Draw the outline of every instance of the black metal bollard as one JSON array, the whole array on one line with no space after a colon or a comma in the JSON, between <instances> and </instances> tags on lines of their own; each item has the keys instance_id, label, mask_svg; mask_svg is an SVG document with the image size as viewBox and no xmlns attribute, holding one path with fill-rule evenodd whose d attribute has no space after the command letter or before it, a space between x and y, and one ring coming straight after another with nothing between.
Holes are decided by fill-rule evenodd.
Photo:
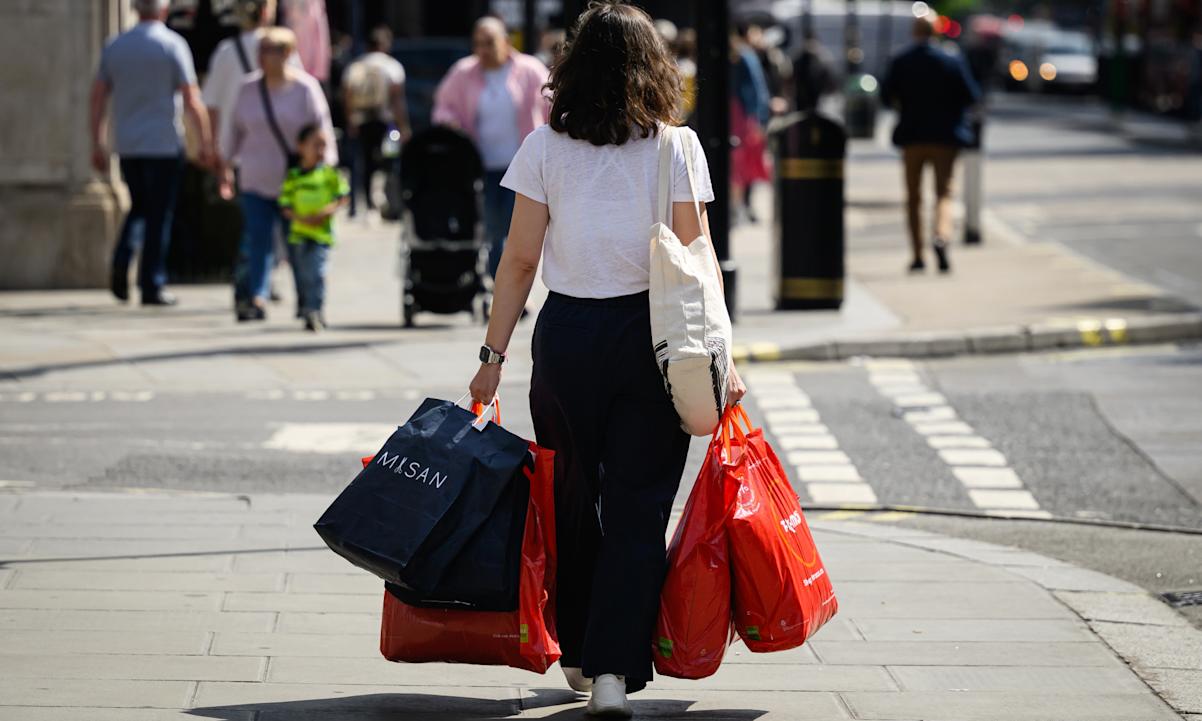
<instances>
[{"instance_id":1,"label":"black metal bollard","mask_svg":"<svg viewBox=\"0 0 1202 721\"><path fill-rule=\"evenodd\" d=\"M816 113L809 113L775 127L775 213L776 265L779 276L775 296L777 309L838 309L843 301L844 269L844 171L847 137L840 123Z\"/></svg>"}]
</instances>

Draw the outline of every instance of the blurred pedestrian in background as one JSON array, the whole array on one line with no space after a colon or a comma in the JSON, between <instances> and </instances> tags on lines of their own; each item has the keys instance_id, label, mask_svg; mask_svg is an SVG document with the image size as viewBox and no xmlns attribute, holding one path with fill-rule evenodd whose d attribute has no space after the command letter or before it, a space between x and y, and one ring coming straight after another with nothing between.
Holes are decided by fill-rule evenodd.
<instances>
[{"instance_id":1,"label":"blurred pedestrian in background","mask_svg":"<svg viewBox=\"0 0 1202 721\"><path fill-rule=\"evenodd\" d=\"M331 141L317 124L309 124L301 128L296 137L299 159L298 166L289 169L280 191L279 206L283 215L289 221L288 250L298 293L301 299L300 312L307 330L315 332L324 328L325 279L327 274L329 253L334 242L333 216L346 202L350 189L338 170L325 162L327 146Z\"/></svg>"},{"instance_id":2,"label":"blurred pedestrian in background","mask_svg":"<svg viewBox=\"0 0 1202 721\"><path fill-rule=\"evenodd\" d=\"M217 45L211 58L203 86L203 96L218 143L218 149L224 158L228 156L230 150L224 145L230 138L230 122L235 101L243 83L251 73L259 69L259 42L268 27L272 26L276 13L276 0L241 0L234 8L243 28L242 33L223 40ZM287 63L301 70L300 58L296 53L291 53Z\"/></svg>"},{"instance_id":3,"label":"blurred pedestrian in background","mask_svg":"<svg viewBox=\"0 0 1202 721\"><path fill-rule=\"evenodd\" d=\"M514 206L514 193L499 184L526 135L546 123L549 115L549 105L543 91L548 75L547 67L534 56L518 52L510 44L504 23L498 17L486 16L477 21L472 36L473 55L458 61L448 72L436 90L432 122L457 127L473 138L482 156L485 170L484 195L485 231L489 245L489 274L494 277L500 261Z\"/></svg>"},{"instance_id":4,"label":"blurred pedestrian in background","mask_svg":"<svg viewBox=\"0 0 1202 721\"><path fill-rule=\"evenodd\" d=\"M241 87L234 106L229 144L231 160L237 165L239 198L243 214L243 234L235 276L236 315L239 321L265 319L274 244L277 234L286 235L286 223L278 207L277 198L288 169L296 164L295 141L302 127L311 124L318 126L327 137L326 162L332 166L338 164L329 112L322 89L316 79L301 70L288 66L285 60L295 49L295 35L287 28L273 27L264 32L259 44L260 71L251 75ZM234 178L228 165L224 171L224 193L230 194ZM306 300L298 287L298 315Z\"/></svg>"},{"instance_id":5,"label":"blurred pedestrian in background","mask_svg":"<svg viewBox=\"0 0 1202 721\"><path fill-rule=\"evenodd\" d=\"M184 151L181 105L194 125L200 144L200 163L206 166L214 165L215 151L208 117L200 98L191 52L185 40L163 23L167 13L168 0L133 0L140 23L111 41L101 53L99 68L91 89L90 122L93 167L99 172L108 172L110 154L105 118L111 97L116 152L120 157L121 176L129 191L131 204L113 255L110 284L113 294L121 301L129 300L128 275L132 255L141 244L138 279L142 305L175 305L175 297L163 289L166 282L166 259Z\"/></svg>"},{"instance_id":6,"label":"blurred pedestrian in background","mask_svg":"<svg viewBox=\"0 0 1202 721\"><path fill-rule=\"evenodd\" d=\"M916 18L913 27L914 44L891 60L882 84L881 100L898 111L898 120L893 135L893 143L901 148L907 197L907 217L912 252L911 273L925 270L921 189L924 167L932 165L935 177L935 202L933 247L940 272L949 272L948 244L952 233L952 182L954 165L959 149L973 142L967 111L979 100L980 92L964 60L941 49L934 42L935 28L932 16Z\"/></svg>"},{"instance_id":7,"label":"blurred pedestrian in background","mask_svg":"<svg viewBox=\"0 0 1202 721\"><path fill-rule=\"evenodd\" d=\"M692 28L684 28L679 30L672 48L674 52L678 69L681 75L682 83L682 111L681 116L687 123L696 108L697 64L697 49L696 30Z\"/></svg>"},{"instance_id":8,"label":"blurred pedestrian in background","mask_svg":"<svg viewBox=\"0 0 1202 721\"><path fill-rule=\"evenodd\" d=\"M836 88L833 56L822 45L811 28L807 28L799 53L793 64L792 86L795 109L802 112L813 112L818 110L822 97L833 92Z\"/></svg>"},{"instance_id":9,"label":"blurred pedestrian in background","mask_svg":"<svg viewBox=\"0 0 1202 721\"><path fill-rule=\"evenodd\" d=\"M343 105L346 115L346 130L353 155L350 215L356 214L356 194L362 192L368 212L376 208L372 196L372 180L376 172L384 166L383 144L391 129L395 127L404 143L411 135L405 97L405 72L402 64L390 55L393 43L393 34L387 26L379 26L371 32L369 51L347 67L341 79ZM396 167L384 167L387 173L397 173Z\"/></svg>"},{"instance_id":10,"label":"blurred pedestrian in background","mask_svg":"<svg viewBox=\"0 0 1202 721\"><path fill-rule=\"evenodd\" d=\"M766 141L763 129L770 116L770 96L763 69L758 57L747 41L748 25L740 23L737 33L731 35L731 86L730 113L731 134L737 141L731 151L731 179L743 218L753 223L758 221L750 203L753 187L756 182L771 180L771 173L766 156Z\"/></svg>"},{"instance_id":11,"label":"blurred pedestrian in background","mask_svg":"<svg viewBox=\"0 0 1202 721\"><path fill-rule=\"evenodd\" d=\"M769 107L771 115L778 115L786 113L789 105L786 89L792 85L793 65L788 56L776 45L772 43L761 25L755 22L748 22L741 33L760 62L769 96Z\"/></svg>"},{"instance_id":12,"label":"blurred pedestrian in background","mask_svg":"<svg viewBox=\"0 0 1202 721\"><path fill-rule=\"evenodd\" d=\"M325 0L282 0L284 24L294 32L296 39L296 52L300 59L304 70L323 84L328 83L332 50L328 19L325 6Z\"/></svg>"}]
</instances>

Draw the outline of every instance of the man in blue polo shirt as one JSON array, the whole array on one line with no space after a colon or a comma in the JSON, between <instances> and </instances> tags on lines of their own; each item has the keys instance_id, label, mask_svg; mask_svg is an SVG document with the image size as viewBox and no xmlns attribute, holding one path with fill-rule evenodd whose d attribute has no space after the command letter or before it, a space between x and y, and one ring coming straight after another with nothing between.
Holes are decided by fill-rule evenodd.
<instances>
[{"instance_id":1,"label":"man in blue polo shirt","mask_svg":"<svg viewBox=\"0 0 1202 721\"><path fill-rule=\"evenodd\" d=\"M907 215L912 251L911 273L924 271L921 184L924 167L930 164L934 169L936 197L933 247L940 272L949 272L948 246L952 228L952 174L959 148L969 145L973 139L966 111L979 101L980 91L962 57L950 54L934 43L935 29L930 15L916 19L913 29L915 44L892 59L882 84L882 100L898 111L898 122L893 134L893 141L902 151L907 197Z\"/></svg>"},{"instance_id":2,"label":"man in blue polo shirt","mask_svg":"<svg viewBox=\"0 0 1202 721\"><path fill-rule=\"evenodd\" d=\"M214 157L213 140L205 108L200 99L190 50L183 38L164 25L168 0L133 0L140 20L135 27L113 39L103 50L91 94L90 121L93 167L99 172L107 172L109 163L105 114L111 96L116 154L120 157L121 175L129 190L131 205L114 252L110 289L120 301L128 300L128 270L140 231L142 251L137 272L142 304L156 306L175 305L175 297L163 290L166 279L165 263L184 148L180 118L182 105L199 136L201 164L210 165Z\"/></svg>"}]
</instances>

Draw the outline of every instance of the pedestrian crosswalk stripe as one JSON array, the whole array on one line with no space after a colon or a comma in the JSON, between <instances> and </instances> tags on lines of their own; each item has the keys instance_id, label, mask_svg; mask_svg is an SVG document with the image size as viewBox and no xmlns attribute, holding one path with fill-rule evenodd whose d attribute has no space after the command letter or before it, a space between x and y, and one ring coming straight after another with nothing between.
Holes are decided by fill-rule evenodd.
<instances>
[{"instance_id":1,"label":"pedestrian crosswalk stripe","mask_svg":"<svg viewBox=\"0 0 1202 721\"><path fill-rule=\"evenodd\" d=\"M1007 460L1003 454L993 449L954 449L939 449L938 454L944 462L950 466L976 466L1003 467L1007 466Z\"/></svg>"},{"instance_id":2,"label":"pedestrian crosswalk stripe","mask_svg":"<svg viewBox=\"0 0 1202 721\"><path fill-rule=\"evenodd\" d=\"M875 504L877 499L874 491L864 480L848 456L838 449L837 440L821 422L817 410L813 408L809 397L798 385L793 375L783 371L758 371L748 376L749 389L763 411L767 428L778 440L780 449L809 496L817 504Z\"/></svg>"},{"instance_id":3,"label":"pedestrian crosswalk stripe","mask_svg":"<svg viewBox=\"0 0 1202 721\"><path fill-rule=\"evenodd\" d=\"M1014 518L1049 519L1053 518L1052 514L1045 510L1020 510L1016 509L1004 510L992 510L985 510L986 515Z\"/></svg>"},{"instance_id":4,"label":"pedestrian crosswalk stripe","mask_svg":"<svg viewBox=\"0 0 1202 721\"><path fill-rule=\"evenodd\" d=\"M305 453L337 454L342 453L373 453L380 448L396 428L395 424L365 423L283 423L263 445L266 449Z\"/></svg>"},{"instance_id":5,"label":"pedestrian crosswalk stripe","mask_svg":"<svg viewBox=\"0 0 1202 721\"><path fill-rule=\"evenodd\" d=\"M877 502L877 498L871 487L865 483L808 483L806 487L808 494L817 503L859 503L872 504Z\"/></svg>"},{"instance_id":6,"label":"pedestrian crosswalk stripe","mask_svg":"<svg viewBox=\"0 0 1202 721\"><path fill-rule=\"evenodd\" d=\"M781 435L776 436L777 443L782 450L796 450L800 449L813 450L835 449L838 447L837 440L829 434L823 435L814 434L810 435Z\"/></svg>"},{"instance_id":7,"label":"pedestrian crosswalk stripe","mask_svg":"<svg viewBox=\"0 0 1202 721\"><path fill-rule=\"evenodd\" d=\"M979 436L969 424L959 419L945 396L926 387L918 373L916 365L908 359L864 360L870 380L884 396L888 397L913 429L928 439L928 443L961 483L973 504L983 511L1011 512L1018 511L1037 513L1041 512L1038 502L1009 465L1005 455L991 446L987 439ZM891 375L896 376L903 369L913 369L903 379L917 388L913 392L901 394L889 392L897 387L882 382Z\"/></svg>"},{"instance_id":8,"label":"pedestrian crosswalk stripe","mask_svg":"<svg viewBox=\"0 0 1202 721\"><path fill-rule=\"evenodd\" d=\"M926 439L930 446L937 449L952 448L987 448L991 447L989 441L979 436L971 435L929 435Z\"/></svg>"},{"instance_id":9,"label":"pedestrian crosswalk stripe","mask_svg":"<svg viewBox=\"0 0 1202 721\"><path fill-rule=\"evenodd\" d=\"M969 425L960 421L939 421L941 422L919 423L913 424L914 429L919 433L923 435L972 435L974 431Z\"/></svg>"},{"instance_id":10,"label":"pedestrian crosswalk stripe","mask_svg":"<svg viewBox=\"0 0 1202 721\"><path fill-rule=\"evenodd\" d=\"M830 465L793 466L803 482L810 483L818 482L827 483L833 482L846 483L863 483L863 479L854 465L846 464Z\"/></svg>"},{"instance_id":11,"label":"pedestrian crosswalk stripe","mask_svg":"<svg viewBox=\"0 0 1202 721\"><path fill-rule=\"evenodd\" d=\"M975 505L984 509L1009 510L1039 510L1039 504L1029 491L1021 489L969 489L968 492Z\"/></svg>"},{"instance_id":12,"label":"pedestrian crosswalk stripe","mask_svg":"<svg viewBox=\"0 0 1202 721\"><path fill-rule=\"evenodd\" d=\"M957 467L952 469L954 476L967 488L993 489L1016 488L1022 488L1022 481L1011 468Z\"/></svg>"}]
</instances>

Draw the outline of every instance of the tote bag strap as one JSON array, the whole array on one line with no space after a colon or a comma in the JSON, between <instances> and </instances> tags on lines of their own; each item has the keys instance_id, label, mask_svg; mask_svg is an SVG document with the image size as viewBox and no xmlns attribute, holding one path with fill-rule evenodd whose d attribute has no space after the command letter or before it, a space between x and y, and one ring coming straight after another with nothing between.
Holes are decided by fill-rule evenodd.
<instances>
[{"instance_id":1,"label":"tote bag strap","mask_svg":"<svg viewBox=\"0 0 1202 721\"><path fill-rule=\"evenodd\" d=\"M671 220L672 196L671 191L673 138L681 138L682 144L684 134L682 130L673 126L664 126L660 134L659 177L657 196L657 222L669 225ZM697 195L691 148L682 147L691 197L699 226L701 227L700 202Z\"/></svg>"}]
</instances>

